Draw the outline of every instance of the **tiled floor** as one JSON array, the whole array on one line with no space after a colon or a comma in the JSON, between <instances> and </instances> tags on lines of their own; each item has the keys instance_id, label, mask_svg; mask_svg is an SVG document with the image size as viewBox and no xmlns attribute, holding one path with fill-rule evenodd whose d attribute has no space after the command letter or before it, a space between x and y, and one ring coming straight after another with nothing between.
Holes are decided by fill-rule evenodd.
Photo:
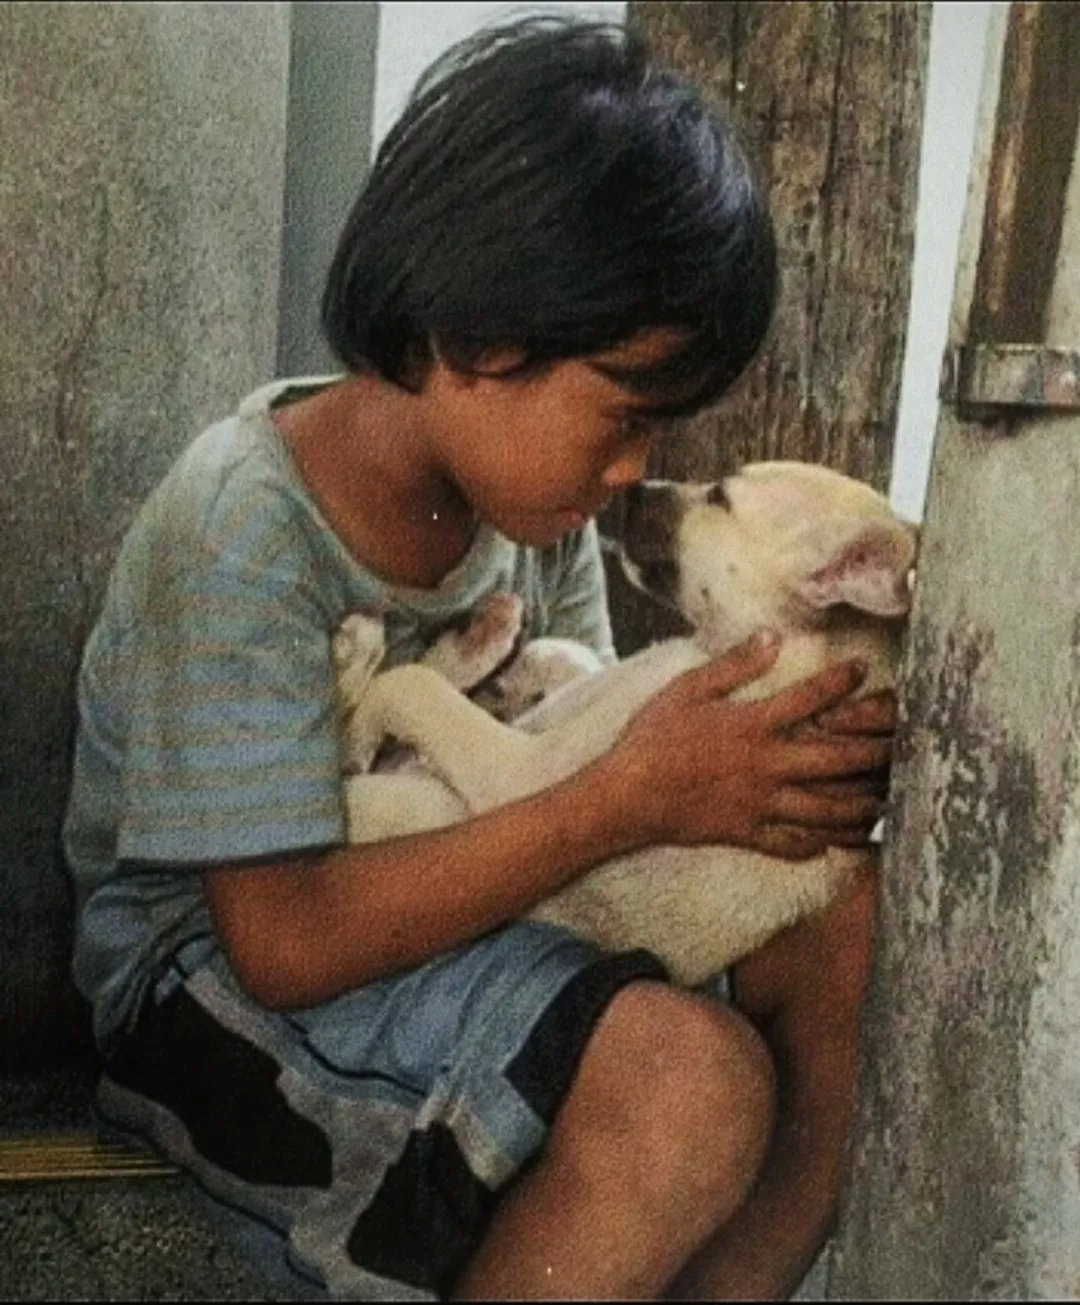
<instances>
[{"instance_id":1,"label":"tiled floor","mask_svg":"<svg viewBox=\"0 0 1080 1305\"><path fill-rule=\"evenodd\" d=\"M0 1300L164 1301L231 1300L322 1300L325 1295L287 1270L278 1237L217 1204L185 1177L157 1175L119 1178L0 1181ZM0 1143L33 1141L35 1154L43 1139L80 1132L90 1137L96 1132L90 1110L91 1074L58 1071L29 1077L0 1078Z\"/></svg>"}]
</instances>

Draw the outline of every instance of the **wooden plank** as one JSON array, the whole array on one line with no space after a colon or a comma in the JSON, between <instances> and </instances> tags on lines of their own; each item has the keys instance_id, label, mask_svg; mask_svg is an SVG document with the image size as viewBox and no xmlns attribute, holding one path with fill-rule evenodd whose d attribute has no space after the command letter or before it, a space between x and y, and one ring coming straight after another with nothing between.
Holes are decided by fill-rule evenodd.
<instances>
[{"instance_id":1,"label":"wooden plank","mask_svg":"<svg viewBox=\"0 0 1080 1305\"><path fill-rule=\"evenodd\" d=\"M743 0L698 3L630 3L629 20L643 34L661 61L692 80L741 126L768 194L777 231L782 282L774 329L761 356L731 398L693 423L657 457L657 472L678 477L710 476L752 459L790 457L822 462L885 487L889 476L908 308L930 6L910 3L747 3Z\"/></svg>"},{"instance_id":2,"label":"wooden plank","mask_svg":"<svg viewBox=\"0 0 1080 1305\"><path fill-rule=\"evenodd\" d=\"M62 1181L116 1178L140 1178L170 1176L180 1172L177 1167L163 1160L153 1152L125 1142L102 1139L91 1133L70 1132L24 1136L0 1139L0 1184L43 1181Z\"/></svg>"},{"instance_id":3,"label":"wooden plank","mask_svg":"<svg viewBox=\"0 0 1080 1305\"><path fill-rule=\"evenodd\" d=\"M969 324L969 339L978 342L1011 343L1041 342L1046 338L1046 312L1053 283L1080 113L1080 4L1038 2L1012 4L1005 39L992 160L988 182L974 297Z\"/></svg>"}]
</instances>

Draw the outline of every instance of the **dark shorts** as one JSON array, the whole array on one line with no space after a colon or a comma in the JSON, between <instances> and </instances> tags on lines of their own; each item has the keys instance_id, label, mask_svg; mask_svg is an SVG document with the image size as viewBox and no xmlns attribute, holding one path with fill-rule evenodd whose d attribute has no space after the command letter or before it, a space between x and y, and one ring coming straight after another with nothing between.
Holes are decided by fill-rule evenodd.
<instances>
[{"instance_id":1,"label":"dark shorts","mask_svg":"<svg viewBox=\"0 0 1080 1305\"><path fill-rule=\"evenodd\" d=\"M593 1026L615 993L629 981L665 978L661 964L646 951L607 955L549 925L526 921L408 972L354 991L317 1007L284 1013L266 1011L244 995L220 953L188 973L182 951L155 985L134 1028L111 1049L97 1102L106 1121L142 1135L194 1175L218 1198L281 1231L293 1267L338 1295L359 1299L428 1299L445 1297L486 1231L499 1191L537 1154L576 1071Z\"/></svg>"}]
</instances>

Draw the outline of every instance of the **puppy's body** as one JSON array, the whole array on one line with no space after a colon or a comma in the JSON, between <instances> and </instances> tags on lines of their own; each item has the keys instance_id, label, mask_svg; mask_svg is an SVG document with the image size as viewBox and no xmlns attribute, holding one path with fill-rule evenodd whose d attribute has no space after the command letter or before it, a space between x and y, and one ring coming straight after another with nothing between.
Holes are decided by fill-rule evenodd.
<instances>
[{"instance_id":1,"label":"puppy's body","mask_svg":"<svg viewBox=\"0 0 1080 1305\"><path fill-rule=\"evenodd\" d=\"M785 635L780 656L769 675L742 690L741 697L764 697L837 661L858 656L868 664L867 690L893 683L898 646L897 621L907 609L907 579L914 555L914 530L896 518L880 495L844 477L804 464L756 464L718 486L645 485L630 506L623 559L631 579L677 605L696 628L693 637L662 641L616 665L568 684L509 727L491 718L427 666L407 666L373 677L365 691L348 695L347 737L354 762L367 763L386 733L414 747L433 774L385 778L410 783L388 799L368 775L349 788L350 836L371 839L432 828L534 793L575 773L611 747L633 715L676 676L719 655L765 625ZM855 875L863 854L835 849L812 861L794 863L726 846L655 846L602 864L538 906L531 916L565 926L609 949L647 947L663 959L676 979L692 986L721 970L796 919L827 904Z\"/></svg>"}]
</instances>

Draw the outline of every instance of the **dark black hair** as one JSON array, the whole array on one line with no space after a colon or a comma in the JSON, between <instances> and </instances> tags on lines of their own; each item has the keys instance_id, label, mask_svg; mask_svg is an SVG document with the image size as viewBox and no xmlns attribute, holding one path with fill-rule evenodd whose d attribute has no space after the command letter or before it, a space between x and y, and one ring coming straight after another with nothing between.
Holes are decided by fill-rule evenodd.
<instances>
[{"instance_id":1,"label":"dark black hair","mask_svg":"<svg viewBox=\"0 0 1080 1305\"><path fill-rule=\"evenodd\" d=\"M723 392L752 359L769 325L775 297L775 243L769 212L731 125L690 85L651 63L642 40L620 26L540 15L481 31L452 48L427 71L376 156L370 176L347 221L330 270L322 308L323 328L333 352L352 371L374 368L385 378L413 389L424 376L432 340L447 364L468 371L490 350L519 348L530 366L602 352L649 328L672 326L685 331L685 345L665 363L616 378L669 412L696 410Z\"/></svg>"}]
</instances>

